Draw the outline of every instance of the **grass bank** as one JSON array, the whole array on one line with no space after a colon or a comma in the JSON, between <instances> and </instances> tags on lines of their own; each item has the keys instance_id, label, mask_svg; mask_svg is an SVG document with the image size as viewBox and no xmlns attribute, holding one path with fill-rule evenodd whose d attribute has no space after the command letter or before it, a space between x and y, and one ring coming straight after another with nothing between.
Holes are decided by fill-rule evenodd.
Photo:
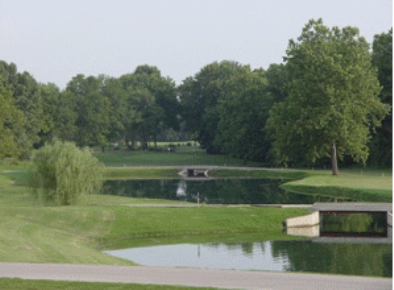
<instances>
[{"instance_id":1,"label":"grass bank","mask_svg":"<svg viewBox=\"0 0 394 290\"><path fill-rule=\"evenodd\" d=\"M315 171L291 170L245 170L222 169L218 170L211 170L209 173L210 176L218 178L258 178L281 179L291 180L280 186L287 191L301 194L324 195L335 197L349 198L357 201L376 202L392 202L392 178L391 171L387 169L386 170L350 169L345 170L340 176L332 176L329 171L325 170Z\"/></svg>"},{"instance_id":2,"label":"grass bank","mask_svg":"<svg viewBox=\"0 0 394 290\"><path fill-rule=\"evenodd\" d=\"M79 263L92 264L123 265L133 265L131 262L109 256L100 252L101 247L109 247L132 241L136 245L152 244L152 239L161 240L160 243L190 242L209 241L209 235L215 235L215 241L221 241L220 233L224 235L222 239L227 242L236 233L238 241L243 241L241 233L260 234L261 239L281 239L285 237L282 231L282 221L288 217L306 214L306 210L294 209L236 208L132 208L121 204L134 202L139 203L146 203L147 199L138 199L110 196L93 196L82 204L73 206L53 207L43 207L35 204L23 182L23 171L14 171L4 168L0 173L0 261L27 262ZM158 200L148 200L152 203L158 203Z\"/></svg>"},{"instance_id":3,"label":"grass bank","mask_svg":"<svg viewBox=\"0 0 394 290\"><path fill-rule=\"evenodd\" d=\"M106 167L104 173L104 177L107 179L178 179L182 176L177 175L180 169L170 169L160 168L162 169L154 168L120 168Z\"/></svg>"},{"instance_id":4,"label":"grass bank","mask_svg":"<svg viewBox=\"0 0 394 290\"><path fill-rule=\"evenodd\" d=\"M0 278L0 289L5 290L51 290L55 289L70 290L78 290L82 289L87 290L98 290L102 289L109 290L163 290L167 289L170 290L182 290L195 289L201 290L216 289L218 288L194 287L189 286L185 287L180 286L158 285L139 285L135 284L113 283L91 282L72 282L62 281L40 280L24 280L20 279Z\"/></svg>"},{"instance_id":5,"label":"grass bank","mask_svg":"<svg viewBox=\"0 0 394 290\"><path fill-rule=\"evenodd\" d=\"M365 175L343 174L339 176L333 176L329 174L321 174L313 172L309 172L306 178L285 183L281 187L288 191L303 194L314 194L350 198L357 201L378 202L392 202L392 176L390 175L383 176L379 175Z\"/></svg>"}]
</instances>

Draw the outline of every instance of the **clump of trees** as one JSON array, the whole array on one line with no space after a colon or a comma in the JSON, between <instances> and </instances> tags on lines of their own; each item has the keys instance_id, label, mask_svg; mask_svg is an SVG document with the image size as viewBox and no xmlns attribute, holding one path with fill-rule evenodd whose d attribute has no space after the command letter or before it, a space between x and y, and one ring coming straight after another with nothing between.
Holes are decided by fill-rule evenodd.
<instances>
[{"instance_id":1,"label":"clump of trees","mask_svg":"<svg viewBox=\"0 0 394 290\"><path fill-rule=\"evenodd\" d=\"M392 38L392 30L375 36L371 51L370 46L355 27L331 28L324 26L322 20L311 20L305 27L297 41L290 40L284 64L271 64L268 69L254 69L234 61L213 62L205 66L196 74L187 78L177 87L171 78L162 76L158 67L146 65L139 66L132 72L116 78L102 75L96 76L86 76L79 74L72 78L63 91L55 85L38 83L28 72L18 72L15 65L0 61L0 159L9 156L27 158L32 148L39 148L55 138L75 142L77 146L101 146L103 150L107 144L124 142L130 149L136 149L137 140L144 151L152 141L197 141L210 154L227 154L246 160L257 161L266 166L280 165L293 167L334 164L334 174L338 173L336 164L360 162L377 166L391 166L392 154Z\"/></svg>"},{"instance_id":2,"label":"clump of trees","mask_svg":"<svg viewBox=\"0 0 394 290\"><path fill-rule=\"evenodd\" d=\"M68 205L77 203L83 197L91 194L100 192L103 181L103 165L94 157L93 157L89 148L79 149L73 142L62 142L57 140L54 142L46 145L35 151L31 161L31 175L29 179L31 189L35 197L41 204L50 205Z\"/></svg>"}]
</instances>

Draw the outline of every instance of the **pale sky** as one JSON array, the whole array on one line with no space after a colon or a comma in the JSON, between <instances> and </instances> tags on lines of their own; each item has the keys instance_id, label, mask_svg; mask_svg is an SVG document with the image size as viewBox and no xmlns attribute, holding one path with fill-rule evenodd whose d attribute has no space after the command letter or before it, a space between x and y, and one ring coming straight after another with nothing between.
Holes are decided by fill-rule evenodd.
<instances>
[{"instance_id":1,"label":"pale sky","mask_svg":"<svg viewBox=\"0 0 394 290\"><path fill-rule=\"evenodd\" d=\"M163 75L171 77L179 85L187 76L193 76L204 66L214 61L233 60L245 64L250 64L252 68L266 68L273 63L281 63L287 47L289 39L295 39L299 36L304 25L312 18L322 18L326 26L357 26L361 34L371 43L375 34L386 32L392 27L392 0L275 0L245 0L241 1L223 0L198 1L180 0L93 0L0 0L0 59L17 65L19 71L29 71L37 81L43 83L52 82L62 88L77 74L94 75L103 74L116 77L133 72L138 65L148 64L157 66Z\"/></svg>"}]
</instances>

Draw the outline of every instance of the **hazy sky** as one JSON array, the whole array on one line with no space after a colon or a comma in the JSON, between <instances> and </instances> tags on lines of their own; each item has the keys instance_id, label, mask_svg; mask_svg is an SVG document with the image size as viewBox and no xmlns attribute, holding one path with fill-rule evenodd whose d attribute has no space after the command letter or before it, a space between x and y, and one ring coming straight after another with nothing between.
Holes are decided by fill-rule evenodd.
<instances>
[{"instance_id":1,"label":"hazy sky","mask_svg":"<svg viewBox=\"0 0 394 290\"><path fill-rule=\"evenodd\" d=\"M332 0L328 1L308 0L245 0L241 1L221 0L200 1L178 0L107 0L0 0L0 59L17 65L19 71L28 71L40 82L52 82L63 88L70 79L77 74L93 75L104 74L117 77L123 74L133 72L138 65L148 64L157 66L164 76L170 76L179 84L187 77L195 74L204 66L214 61L234 60L244 64L250 64L252 68L267 68L272 63L280 63L285 53L289 39L295 39L300 35L302 27L312 18L322 18L326 26L357 26L361 34L371 43L375 34L386 32L392 27L392 0Z\"/></svg>"}]
</instances>

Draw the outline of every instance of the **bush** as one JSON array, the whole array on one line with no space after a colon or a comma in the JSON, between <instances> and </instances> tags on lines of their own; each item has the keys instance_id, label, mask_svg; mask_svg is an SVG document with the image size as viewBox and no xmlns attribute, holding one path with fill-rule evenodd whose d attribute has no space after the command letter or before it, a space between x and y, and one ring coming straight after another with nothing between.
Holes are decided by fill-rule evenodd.
<instances>
[{"instance_id":1,"label":"bush","mask_svg":"<svg viewBox=\"0 0 394 290\"><path fill-rule=\"evenodd\" d=\"M100 191L103 181L103 165L93 156L89 148L80 149L73 143L56 141L52 144L49 144L36 151L31 161L31 166L29 183L33 193L39 202L43 204L67 205L77 203L81 197Z\"/></svg>"}]
</instances>

